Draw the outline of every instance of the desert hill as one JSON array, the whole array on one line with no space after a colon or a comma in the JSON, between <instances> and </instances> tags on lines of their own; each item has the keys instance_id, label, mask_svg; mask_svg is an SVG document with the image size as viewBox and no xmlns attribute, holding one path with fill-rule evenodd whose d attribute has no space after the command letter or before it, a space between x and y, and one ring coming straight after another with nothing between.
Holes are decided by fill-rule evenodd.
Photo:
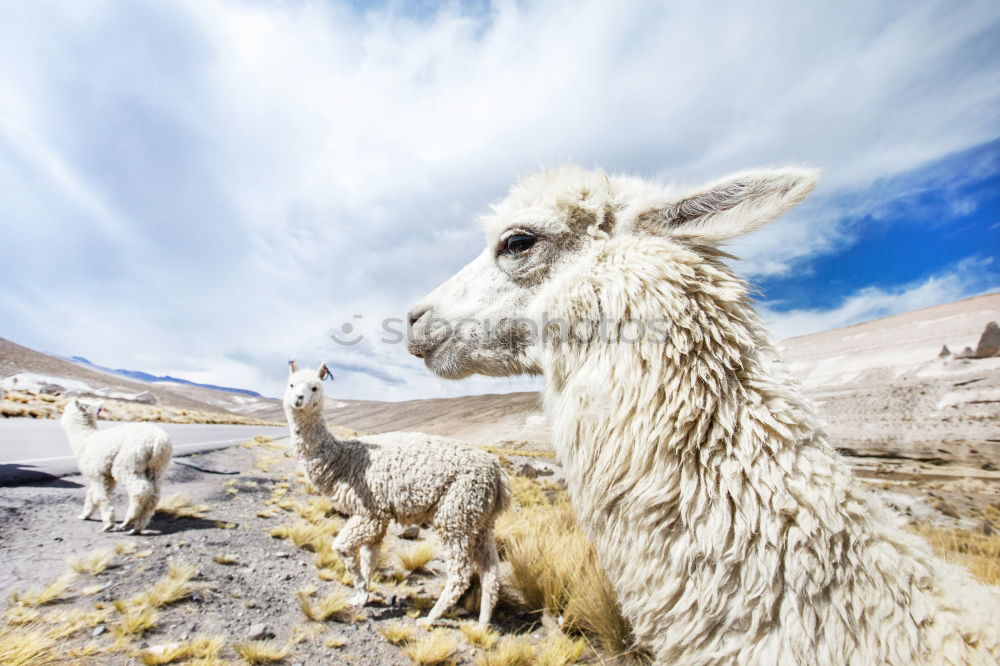
<instances>
[{"instance_id":1,"label":"desert hill","mask_svg":"<svg viewBox=\"0 0 1000 666\"><path fill-rule=\"evenodd\" d=\"M803 391L818 403L835 446L856 457L901 458L924 462L957 462L984 469L1000 468L1000 358L955 358L967 348L974 351L989 322L1000 320L1000 294L989 294L830 331L783 340L782 353L792 372L802 381ZM507 446L547 448L550 436L535 392L396 402L340 401L328 409L329 421L361 431L415 430L486 443L505 442ZM944 345L957 354L938 357Z\"/></svg>"},{"instance_id":2,"label":"desert hill","mask_svg":"<svg viewBox=\"0 0 1000 666\"><path fill-rule=\"evenodd\" d=\"M36 394L45 393L43 385L51 385L53 395L59 396L67 390L82 396L109 398L125 415L158 420L172 420L158 418L149 412L174 413L181 411L202 414L229 414L237 419L256 420L258 410L266 411L278 404L277 400L251 396L241 392L217 390L186 383L138 381L85 364L30 349L0 337L0 382L9 395L22 390ZM48 417L61 402L48 395L47 400L33 401L29 414Z\"/></svg>"}]
</instances>

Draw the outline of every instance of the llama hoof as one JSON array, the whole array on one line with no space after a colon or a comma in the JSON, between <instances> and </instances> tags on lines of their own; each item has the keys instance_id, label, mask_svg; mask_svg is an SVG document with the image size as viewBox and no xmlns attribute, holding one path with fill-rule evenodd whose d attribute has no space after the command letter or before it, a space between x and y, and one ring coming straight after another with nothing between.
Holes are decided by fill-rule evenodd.
<instances>
[{"instance_id":1,"label":"llama hoof","mask_svg":"<svg viewBox=\"0 0 1000 666\"><path fill-rule=\"evenodd\" d=\"M102 530L104 532L110 532L117 531L118 528L112 523L109 524L107 523L103 525Z\"/></svg>"},{"instance_id":2,"label":"llama hoof","mask_svg":"<svg viewBox=\"0 0 1000 666\"><path fill-rule=\"evenodd\" d=\"M354 609L360 609L364 607L368 600L368 593L358 593L350 598L349 603Z\"/></svg>"},{"instance_id":3,"label":"llama hoof","mask_svg":"<svg viewBox=\"0 0 1000 666\"><path fill-rule=\"evenodd\" d=\"M78 517L78 519L83 520L89 520L90 516L87 514L80 514Z\"/></svg>"},{"instance_id":4,"label":"llama hoof","mask_svg":"<svg viewBox=\"0 0 1000 666\"><path fill-rule=\"evenodd\" d=\"M127 531L125 527L121 528L126 531L126 534L132 536L141 534L141 529L135 528L128 528Z\"/></svg>"},{"instance_id":5,"label":"llama hoof","mask_svg":"<svg viewBox=\"0 0 1000 666\"><path fill-rule=\"evenodd\" d=\"M416 623L418 626L427 627L434 625L435 620L428 616L429 617L424 617L417 620Z\"/></svg>"}]
</instances>

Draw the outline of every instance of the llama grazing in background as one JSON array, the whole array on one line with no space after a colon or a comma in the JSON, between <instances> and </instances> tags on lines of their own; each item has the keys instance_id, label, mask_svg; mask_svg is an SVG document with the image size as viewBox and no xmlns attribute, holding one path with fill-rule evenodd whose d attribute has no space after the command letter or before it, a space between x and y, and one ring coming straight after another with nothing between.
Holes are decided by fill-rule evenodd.
<instances>
[{"instance_id":1,"label":"llama grazing in background","mask_svg":"<svg viewBox=\"0 0 1000 666\"><path fill-rule=\"evenodd\" d=\"M359 607L366 603L381 544L390 520L405 525L428 523L439 536L446 550L447 581L440 597L423 622L428 625L441 617L468 588L474 567L478 570L482 590L479 623L488 624L499 593L498 558L493 532L495 518L510 505L510 490L505 472L493 456L449 439L416 433L390 433L353 439L338 439L328 430L323 417L324 392L321 381L330 375L324 363L317 372L297 369L293 360L283 402L295 450L312 485L331 498L335 510L350 517L332 544L353 577L356 592L350 603Z\"/></svg>"},{"instance_id":2,"label":"llama grazing in background","mask_svg":"<svg viewBox=\"0 0 1000 666\"><path fill-rule=\"evenodd\" d=\"M576 513L594 543L638 644L650 650L659 664L832 664L995 663L1000 653L1000 605L994 589L976 583L966 571L935 558L922 540L906 531L902 520L853 477L779 359L749 299L747 285L733 274L719 243L760 227L800 202L813 189L816 173L798 168L741 173L696 191L678 194L636 179L567 168L543 172L518 184L486 220L486 251L421 302L411 313L410 350L441 376L544 374L543 398Z\"/></svg>"},{"instance_id":3,"label":"llama grazing in background","mask_svg":"<svg viewBox=\"0 0 1000 666\"><path fill-rule=\"evenodd\" d=\"M129 503L125 518L118 528L132 534L140 534L150 521L158 503L163 478L170 461L173 447L169 435L161 428L148 423L126 424L103 430L96 428L101 405L87 405L73 398L66 406L61 421L81 471L87 482L87 487L83 511L79 518L86 520L90 518L95 508L100 510L104 531L115 530L112 497L116 484L121 484L129 495Z\"/></svg>"}]
</instances>

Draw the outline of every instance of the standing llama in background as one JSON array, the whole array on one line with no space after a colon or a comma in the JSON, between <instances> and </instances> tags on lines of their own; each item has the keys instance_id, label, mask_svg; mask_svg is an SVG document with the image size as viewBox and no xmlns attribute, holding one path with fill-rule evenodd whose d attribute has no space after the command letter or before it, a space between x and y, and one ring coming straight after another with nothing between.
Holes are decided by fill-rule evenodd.
<instances>
[{"instance_id":1,"label":"standing llama in background","mask_svg":"<svg viewBox=\"0 0 1000 666\"><path fill-rule=\"evenodd\" d=\"M486 221L486 251L412 310L409 349L441 376L544 374L544 400L576 513L593 540L638 644L651 650L659 664L833 664L994 663L1000 652L1000 604L992 589L974 582L966 571L935 558L922 540L907 532L901 519L853 478L775 352L747 294L747 287L726 264L719 243L762 226L806 198L817 177L808 170L788 169L745 172L690 193L676 194L636 179L566 168L544 172L519 183Z\"/></svg>"},{"instance_id":2,"label":"standing llama in background","mask_svg":"<svg viewBox=\"0 0 1000 666\"><path fill-rule=\"evenodd\" d=\"M126 424L103 430L97 429L97 419L101 409L101 405L87 405L74 398L66 405L61 421L81 471L87 482L87 487L83 511L79 518L86 520L90 518L95 508L100 510L104 531L115 530L112 497L116 484L122 484L130 497L125 519L118 528L133 535L138 534L147 526L157 506L163 478L170 461L173 447L168 434L161 428L148 423Z\"/></svg>"},{"instance_id":3,"label":"standing llama in background","mask_svg":"<svg viewBox=\"0 0 1000 666\"><path fill-rule=\"evenodd\" d=\"M474 565L479 573L482 590L479 623L488 624L499 593L498 558L493 532L495 518L510 505L510 491L505 472L493 456L449 439L416 433L391 433L340 440L329 431L323 419L323 379L331 376L324 363L317 372L297 369L293 360L283 402L294 447L312 485L331 498L335 511L351 516L332 544L353 577L356 593L350 603L362 607L367 601L382 539L391 520L403 525L430 523L446 548L447 581L440 597L422 623L429 624L440 618L468 588Z\"/></svg>"}]
</instances>

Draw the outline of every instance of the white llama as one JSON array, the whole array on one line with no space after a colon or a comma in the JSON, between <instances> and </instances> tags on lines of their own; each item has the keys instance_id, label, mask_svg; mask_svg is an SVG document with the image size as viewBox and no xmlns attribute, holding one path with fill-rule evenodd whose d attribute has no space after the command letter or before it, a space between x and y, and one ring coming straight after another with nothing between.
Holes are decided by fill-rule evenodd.
<instances>
[{"instance_id":1,"label":"white llama","mask_svg":"<svg viewBox=\"0 0 1000 666\"><path fill-rule=\"evenodd\" d=\"M367 603L371 581L383 537L391 520L404 525L429 523L446 549L447 582L438 600L422 623L429 624L440 618L468 588L474 567L479 573L482 590L479 623L488 624L499 593L498 558L492 529L497 515L510 505L510 490L505 473L494 456L446 438L414 433L390 433L340 440L329 431L323 419L323 380L330 375L324 363L318 371L298 370L293 360L284 402L293 445L311 483L332 499L334 510L350 516L333 543L353 578L356 592L350 603L359 607Z\"/></svg>"},{"instance_id":2,"label":"white llama","mask_svg":"<svg viewBox=\"0 0 1000 666\"><path fill-rule=\"evenodd\" d=\"M725 262L719 243L760 227L800 202L813 188L817 174L802 169L752 170L680 195L636 179L566 168L544 172L517 184L487 219L485 252L418 304L411 314L410 350L441 376L544 374L544 400L576 513L593 541L638 643L650 649L659 664L836 664L993 663L1000 654L1000 607L993 589L975 583L966 571L937 559L878 498L854 479L776 355L763 326L751 306L747 288Z\"/></svg>"},{"instance_id":3,"label":"white llama","mask_svg":"<svg viewBox=\"0 0 1000 666\"><path fill-rule=\"evenodd\" d=\"M101 409L100 405L88 405L74 398L67 403L61 421L81 472L87 482L87 487L83 511L79 518L86 520L90 518L95 508L100 510L104 531L115 530L112 497L116 484L121 484L129 495L129 502L125 518L118 528L132 534L140 534L150 521L158 503L163 478L172 456L172 445L169 435L160 427L147 423L125 424L102 430L97 429L97 419Z\"/></svg>"}]
</instances>

